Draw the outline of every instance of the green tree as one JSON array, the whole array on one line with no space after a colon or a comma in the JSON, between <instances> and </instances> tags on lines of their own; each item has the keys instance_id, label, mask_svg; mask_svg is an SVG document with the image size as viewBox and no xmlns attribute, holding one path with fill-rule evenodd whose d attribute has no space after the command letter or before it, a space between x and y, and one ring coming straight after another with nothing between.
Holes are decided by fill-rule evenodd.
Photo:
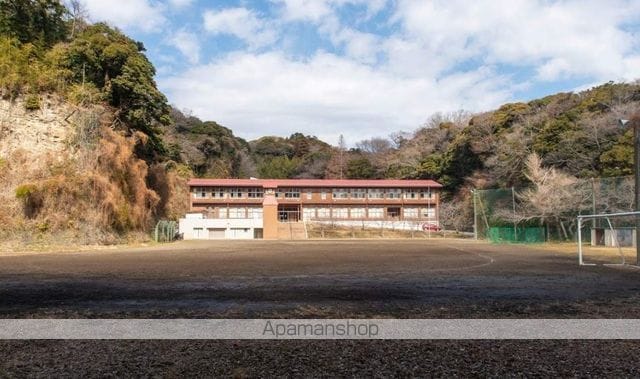
<instances>
[{"instance_id":1,"label":"green tree","mask_svg":"<svg viewBox=\"0 0 640 379\"><path fill-rule=\"evenodd\" d=\"M71 73L58 65L58 56L59 50L53 49L46 52L42 58L32 43L22 44L14 38L0 37L0 90L6 97L13 98L22 93L36 94L40 92L51 92L63 89Z\"/></svg>"},{"instance_id":2,"label":"green tree","mask_svg":"<svg viewBox=\"0 0 640 379\"><path fill-rule=\"evenodd\" d=\"M434 179L438 178L442 176L443 170L443 158L441 154L436 153L430 155L426 157L421 161L418 169L417 170L417 176L422 179Z\"/></svg>"},{"instance_id":3,"label":"green tree","mask_svg":"<svg viewBox=\"0 0 640 379\"><path fill-rule=\"evenodd\" d=\"M272 156L272 157L285 155L290 158L294 156L294 151L290 143L285 139L280 137L266 136L268 137L263 137L253 142L252 141L254 153L260 156Z\"/></svg>"},{"instance_id":4,"label":"green tree","mask_svg":"<svg viewBox=\"0 0 640 379\"><path fill-rule=\"evenodd\" d=\"M504 129L509 128L516 122L522 118L525 115L529 113L531 109L529 105L524 103L510 103L508 104L502 105L499 109L493 112L493 122L495 126L493 131L498 132Z\"/></svg>"},{"instance_id":5,"label":"green tree","mask_svg":"<svg viewBox=\"0 0 640 379\"><path fill-rule=\"evenodd\" d=\"M66 21L68 14L67 10L58 0L0 0L0 34L9 37L15 38L22 43L32 43L44 47L49 47L58 42L65 40L68 34L68 27Z\"/></svg>"},{"instance_id":6,"label":"green tree","mask_svg":"<svg viewBox=\"0 0 640 379\"><path fill-rule=\"evenodd\" d=\"M446 189L453 192L459 188L464 182L467 177L472 175L474 172L483 168L483 161L473 150L472 145L472 141L464 135L460 135L449 147L443 156L442 165L442 170L440 180Z\"/></svg>"},{"instance_id":7,"label":"green tree","mask_svg":"<svg viewBox=\"0 0 640 379\"><path fill-rule=\"evenodd\" d=\"M111 105L119 108L121 118L130 128L144 132L149 137L152 150L158 153L165 154L165 149L160 136L160 125L167 125L171 122L169 106L165 97L158 89L154 80L155 69L143 53L143 46L103 23L99 23L88 27L73 40L66 49L66 58L63 63L73 74L75 81L83 83L87 81L92 83L103 92Z\"/></svg>"},{"instance_id":8,"label":"green tree","mask_svg":"<svg viewBox=\"0 0 640 379\"><path fill-rule=\"evenodd\" d=\"M346 170L347 178L352 179L370 179L376 177L376 172L375 168L369 160L365 157L360 157L349 160L347 163L347 168Z\"/></svg>"},{"instance_id":9,"label":"green tree","mask_svg":"<svg viewBox=\"0 0 640 379\"><path fill-rule=\"evenodd\" d=\"M602 166L603 174L606 176L621 176L633 174L634 151L633 142L633 129L631 128L624 133L612 147L601 155L600 160Z\"/></svg>"},{"instance_id":10,"label":"green tree","mask_svg":"<svg viewBox=\"0 0 640 379\"><path fill-rule=\"evenodd\" d=\"M567 135L577 130L576 115L572 112L567 112L556 118L551 119L547 121L534 139L533 146L536 152L543 156L562 147L561 145L565 144Z\"/></svg>"},{"instance_id":11,"label":"green tree","mask_svg":"<svg viewBox=\"0 0 640 379\"><path fill-rule=\"evenodd\" d=\"M292 177L298 165L298 158L290 158L286 156L279 156L268 159L258 165L258 173L261 179L284 179Z\"/></svg>"}]
</instances>

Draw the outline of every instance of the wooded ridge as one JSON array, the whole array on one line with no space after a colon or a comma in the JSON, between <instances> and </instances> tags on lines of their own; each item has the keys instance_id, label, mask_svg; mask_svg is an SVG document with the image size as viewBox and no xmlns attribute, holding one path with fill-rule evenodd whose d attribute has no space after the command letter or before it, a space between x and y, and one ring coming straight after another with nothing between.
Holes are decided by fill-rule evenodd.
<instances>
[{"instance_id":1,"label":"wooded ridge","mask_svg":"<svg viewBox=\"0 0 640 379\"><path fill-rule=\"evenodd\" d=\"M640 83L608 83L577 93L560 93L529 101L505 104L493 111L475 114L463 111L435 114L415 130L348 143L341 138L338 147L298 132L288 137L266 136L250 142L235 136L232 130L213 121L203 121L170 105L154 81L155 68L145 55L145 46L104 23L90 24L84 18L78 2L69 10L56 0L0 0L0 96L7 105L0 120L0 225L0 239L55 233L88 242L108 243L149 229L158 219L179 217L186 209L186 179L192 176L230 178L388 178L435 179L445 186L445 200L463 199L471 188L526 187L531 184L526 165L533 152L540 156L540 164L576 178L630 175L633 164L632 130L617 127L618 118L627 118L640 108ZM61 111L54 118L63 140L56 148L38 151L31 146L15 146L17 131L57 110ZM18 117L15 108L20 107L24 115Z\"/></svg>"}]
</instances>

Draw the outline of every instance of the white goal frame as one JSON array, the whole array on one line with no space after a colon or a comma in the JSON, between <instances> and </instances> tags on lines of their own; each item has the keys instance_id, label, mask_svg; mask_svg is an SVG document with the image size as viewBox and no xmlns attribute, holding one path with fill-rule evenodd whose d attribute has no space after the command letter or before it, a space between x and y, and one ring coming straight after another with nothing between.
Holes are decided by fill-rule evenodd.
<instances>
[{"instance_id":1,"label":"white goal frame","mask_svg":"<svg viewBox=\"0 0 640 379\"><path fill-rule=\"evenodd\" d=\"M614 229L611 222L611 218L630 216L636 216L636 228L637 226L637 219L640 219L640 211L635 211L631 212L626 212L584 215L577 216L577 228L578 250L579 265L590 266L597 265L594 263L585 263L583 257L582 226L584 221L587 220L601 219L602 218L606 219L608 225L612 233L613 242L618 249L619 254L621 258L621 263L603 264L607 266L616 266L627 265L624 254L618 240L617 234ZM637 228L636 230L636 234L638 232Z\"/></svg>"}]
</instances>

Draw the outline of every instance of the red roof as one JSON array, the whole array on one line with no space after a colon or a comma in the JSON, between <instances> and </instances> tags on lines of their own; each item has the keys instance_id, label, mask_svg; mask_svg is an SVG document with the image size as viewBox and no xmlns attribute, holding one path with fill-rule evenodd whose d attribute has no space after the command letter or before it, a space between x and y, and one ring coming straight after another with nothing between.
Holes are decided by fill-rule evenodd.
<instances>
[{"instance_id":1,"label":"red roof","mask_svg":"<svg viewBox=\"0 0 640 379\"><path fill-rule=\"evenodd\" d=\"M267 188L290 187L361 187L374 188L378 187L391 188L395 188L399 187L406 188L425 188L429 187L434 188L440 188L443 186L434 180L358 180L344 179L340 180L336 179L207 179L193 178L187 183L191 186L213 186L226 187L230 186L245 187L262 187Z\"/></svg>"}]
</instances>

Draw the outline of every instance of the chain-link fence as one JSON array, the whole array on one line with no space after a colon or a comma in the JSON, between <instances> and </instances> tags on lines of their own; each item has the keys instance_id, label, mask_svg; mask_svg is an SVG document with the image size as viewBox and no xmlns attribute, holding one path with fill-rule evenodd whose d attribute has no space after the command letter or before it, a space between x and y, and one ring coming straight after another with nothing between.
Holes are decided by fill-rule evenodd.
<instances>
[{"instance_id":1,"label":"chain-link fence","mask_svg":"<svg viewBox=\"0 0 640 379\"><path fill-rule=\"evenodd\" d=\"M559 183L547 183L543 181L537 185L527 188L492 189L474 191L474 222L479 238L484 238L496 242L541 242L551 240L575 240L577 232L576 216L580 215L623 212L632 211L634 207L634 181L632 177L612 177L575 180ZM603 228L604 218L591 221L585 228ZM623 227L633 226L633 218L619 221L626 224L616 226Z\"/></svg>"},{"instance_id":2,"label":"chain-link fence","mask_svg":"<svg viewBox=\"0 0 640 379\"><path fill-rule=\"evenodd\" d=\"M178 234L178 224L174 221L160 220L156 225L153 236L156 242L169 242L173 241L178 238L177 232Z\"/></svg>"}]
</instances>

